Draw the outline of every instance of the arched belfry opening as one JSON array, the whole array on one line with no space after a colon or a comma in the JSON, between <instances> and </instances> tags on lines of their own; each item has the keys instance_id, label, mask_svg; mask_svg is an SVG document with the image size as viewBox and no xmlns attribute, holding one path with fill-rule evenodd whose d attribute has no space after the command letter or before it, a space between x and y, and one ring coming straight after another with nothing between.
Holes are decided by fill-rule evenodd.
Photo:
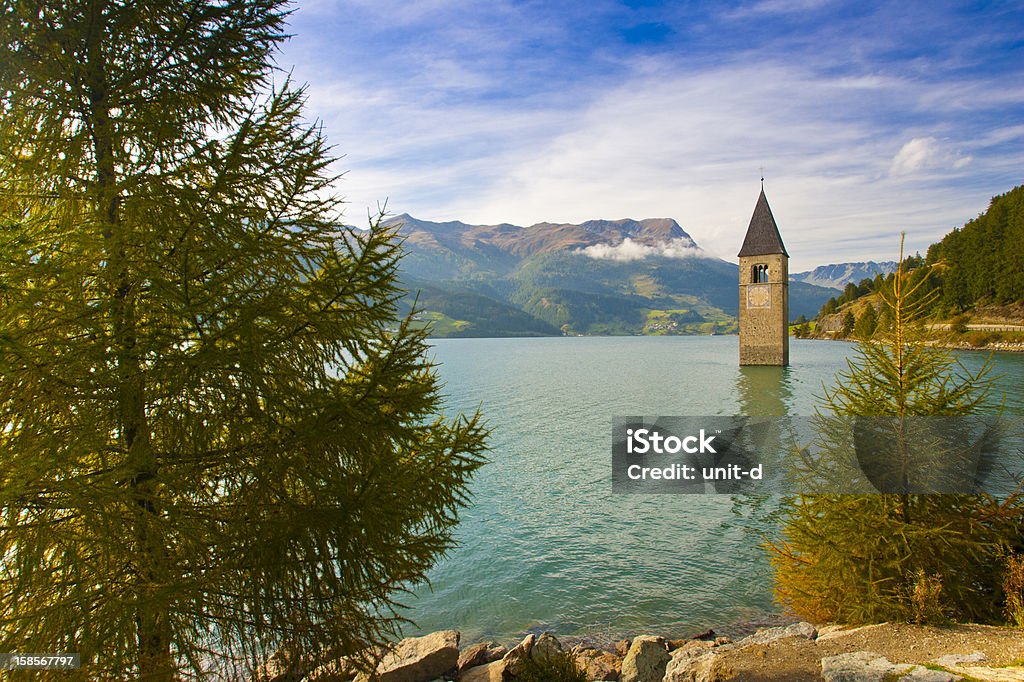
<instances>
[{"instance_id":1,"label":"arched belfry opening","mask_svg":"<svg viewBox=\"0 0 1024 682\"><path fill-rule=\"evenodd\" d=\"M739 290L740 365L789 365L788 320L788 255L762 186L761 191L739 254Z\"/></svg>"}]
</instances>

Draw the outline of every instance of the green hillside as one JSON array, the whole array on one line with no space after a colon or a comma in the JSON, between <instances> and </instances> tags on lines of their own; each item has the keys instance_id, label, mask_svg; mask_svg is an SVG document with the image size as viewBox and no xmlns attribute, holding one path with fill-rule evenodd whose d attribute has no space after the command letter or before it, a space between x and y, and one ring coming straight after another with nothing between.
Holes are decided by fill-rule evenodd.
<instances>
[{"instance_id":1,"label":"green hillside","mask_svg":"<svg viewBox=\"0 0 1024 682\"><path fill-rule=\"evenodd\" d=\"M928 249L926 261L941 293L940 304L944 312L963 312L980 305L1013 303L1024 299L1024 186L1020 186L1004 194L994 197L986 211L960 228L955 229Z\"/></svg>"},{"instance_id":2,"label":"green hillside","mask_svg":"<svg viewBox=\"0 0 1024 682\"><path fill-rule=\"evenodd\" d=\"M1024 185L993 198L987 210L961 227L953 230L928 248L926 257L916 255L904 259L903 268L909 275L911 286L921 283L917 296L928 300L929 323L936 332L944 332L952 343L981 346L1000 341L1018 341L1024 334ZM882 285L893 280L891 274L847 286L841 294L826 301L816 319L814 336L839 337L863 334L874 327L870 318L878 316L875 325L884 326L886 322L877 292Z\"/></svg>"},{"instance_id":3,"label":"green hillside","mask_svg":"<svg viewBox=\"0 0 1024 682\"><path fill-rule=\"evenodd\" d=\"M424 326L430 326L432 335L439 337L504 337L549 336L561 334L558 328L507 303L470 291L453 288L442 288L429 283L407 278L403 283L410 291L403 299L403 312L407 313L415 302L419 311L415 321Z\"/></svg>"}]
</instances>

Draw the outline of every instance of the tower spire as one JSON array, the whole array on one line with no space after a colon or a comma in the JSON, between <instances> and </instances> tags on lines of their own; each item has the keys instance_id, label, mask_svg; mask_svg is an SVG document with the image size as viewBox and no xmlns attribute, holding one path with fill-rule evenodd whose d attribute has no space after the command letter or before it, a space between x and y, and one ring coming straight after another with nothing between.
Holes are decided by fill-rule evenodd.
<instances>
[{"instance_id":1,"label":"tower spire","mask_svg":"<svg viewBox=\"0 0 1024 682\"><path fill-rule=\"evenodd\" d=\"M756 205L742 246L738 256L748 256L774 254L788 255L766 197L762 186L761 192Z\"/></svg>"},{"instance_id":2,"label":"tower spire","mask_svg":"<svg viewBox=\"0 0 1024 682\"><path fill-rule=\"evenodd\" d=\"M762 167L762 188L739 254L739 335L740 365L762 365L785 366L789 365L789 350L788 331L789 309L788 256L763 188L763 171Z\"/></svg>"}]
</instances>

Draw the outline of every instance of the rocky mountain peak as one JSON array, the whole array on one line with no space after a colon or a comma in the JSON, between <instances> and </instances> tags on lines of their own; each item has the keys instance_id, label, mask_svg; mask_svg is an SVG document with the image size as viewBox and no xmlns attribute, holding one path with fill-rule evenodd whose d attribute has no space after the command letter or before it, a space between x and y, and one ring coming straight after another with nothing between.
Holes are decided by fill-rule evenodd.
<instances>
[{"instance_id":1,"label":"rocky mountain peak","mask_svg":"<svg viewBox=\"0 0 1024 682\"><path fill-rule=\"evenodd\" d=\"M573 250L600 245L617 246L627 238L636 243L652 246L670 244L675 248L697 248L696 242L671 218L631 219L608 220L604 219L589 220L579 224L542 222L524 228L506 223L496 225L471 225L459 221L437 222L421 220L404 213L384 221L386 225L401 223L403 232L411 244L436 249L469 249L474 250L491 249L519 257L562 250Z\"/></svg>"}]
</instances>

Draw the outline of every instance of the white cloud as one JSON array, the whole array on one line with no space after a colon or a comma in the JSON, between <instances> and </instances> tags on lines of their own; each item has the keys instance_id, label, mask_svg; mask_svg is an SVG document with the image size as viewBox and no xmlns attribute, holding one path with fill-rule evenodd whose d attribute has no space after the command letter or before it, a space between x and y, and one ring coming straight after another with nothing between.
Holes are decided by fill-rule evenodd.
<instances>
[{"instance_id":1,"label":"white cloud","mask_svg":"<svg viewBox=\"0 0 1024 682\"><path fill-rule=\"evenodd\" d=\"M962 156L945 149L934 136L933 137L913 138L902 146L893 159L889 171L891 176L903 176L910 175L919 171L935 169L962 169L971 162L972 158L968 156Z\"/></svg>"},{"instance_id":2,"label":"white cloud","mask_svg":"<svg viewBox=\"0 0 1024 682\"><path fill-rule=\"evenodd\" d=\"M934 136L925 138L915 138L904 144L894 158L890 170L891 175L905 175L929 166L933 164L935 159L939 154L938 144Z\"/></svg>"},{"instance_id":3,"label":"white cloud","mask_svg":"<svg viewBox=\"0 0 1024 682\"><path fill-rule=\"evenodd\" d=\"M633 241L630 237L626 237L621 243L614 245L604 243L585 247L580 252L593 259L610 260L625 262L641 260L654 256L679 259L683 258L706 257L705 253L698 247L694 246L689 239L681 238L674 239L654 245L649 245Z\"/></svg>"},{"instance_id":4,"label":"white cloud","mask_svg":"<svg viewBox=\"0 0 1024 682\"><path fill-rule=\"evenodd\" d=\"M862 186L885 176L889 160L885 139L865 120L852 115L848 120L831 116L831 110L847 111L867 93L900 93L902 84L886 79L820 80L791 67L766 64L756 66L730 65L706 72L682 75L660 71L608 91L580 112L568 113L572 128L523 145L506 171L484 192L447 205L448 214L475 222L509 220L523 225L543 220L569 222L626 215L675 217L711 252L735 254L757 197L759 168L765 165L769 195L784 233L792 239L811 226L818 232L836 217L810 214L806 229L791 220L809 204L818 209L835 210L838 190L848 197L853 184Z\"/></svg>"},{"instance_id":5,"label":"white cloud","mask_svg":"<svg viewBox=\"0 0 1024 682\"><path fill-rule=\"evenodd\" d=\"M727 14L728 17L736 18L756 15L802 13L819 9L829 3L829 0L761 0L748 5L742 5Z\"/></svg>"},{"instance_id":6,"label":"white cloud","mask_svg":"<svg viewBox=\"0 0 1024 682\"><path fill-rule=\"evenodd\" d=\"M489 184L431 209L433 217L479 223L575 222L624 216L673 216L708 252L734 257L757 199L759 168L765 166L767 193L795 267L806 269L824 262L894 258L900 231L906 231L909 250L922 249L985 208L991 195L1008 190L1019 175L1008 170L1021 151L1009 146L979 160L980 144L952 122L954 113L938 113L933 133L917 137L936 140L911 146L896 169L920 169L901 175L893 172L893 151L906 143L904 124L897 128L893 121L931 97L932 85L883 75L863 78L823 77L805 67L788 64L726 64L713 69L684 73L649 67L644 74L607 91L577 110L548 112L559 127L535 130L517 147L491 157L496 172ZM918 130L929 131L927 122L916 122Z\"/></svg>"}]
</instances>

